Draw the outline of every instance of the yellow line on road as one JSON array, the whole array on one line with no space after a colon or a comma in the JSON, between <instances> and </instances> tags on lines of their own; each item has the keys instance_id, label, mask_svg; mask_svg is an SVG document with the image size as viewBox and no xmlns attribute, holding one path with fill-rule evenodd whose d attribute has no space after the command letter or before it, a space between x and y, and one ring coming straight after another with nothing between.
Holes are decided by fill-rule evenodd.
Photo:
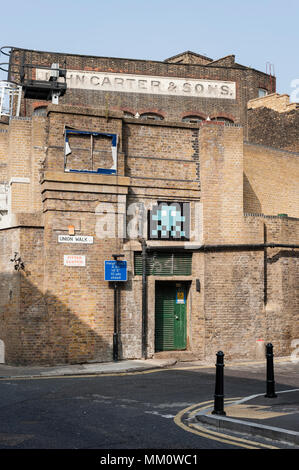
<instances>
[{"instance_id":1,"label":"yellow line on road","mask_svg":"<svg viewBox=\"0 0 299 470\"><path fill-rule=\"evenodd\" d=\"M215 367L212 363L211 365L203 365L183 366L179 367L171 366L163 368L155 368L147 370L139 371L133 371L101 373L97 372L91 373L73 374L65 375L31 376L25 376L19 377L15 376L11 377L1 377L0 381L13 380L30 380L49 379L53 378L57 379L76 378L106 377L148 374L160 372L171 371L197 370L212 369ZM227 368L241 366L263 365L263 362L258 361L258 362L229 363L224 366ZM276 358L276 363L290 362L290 358Z\"/></svg>"},{"instance_id":2,"label":"yellow line on road","mask_svg":"<svg viewBox=\"0 0 299 470\"><path fill-rule=\"evenodd\" d=\"M0 381L15 380L37 380L44 379L42 380L49 379L63 379L82 378L109 377L120 376L135 375L139 375L148 374L156 372L160 372L171 369L149 369L151 370L139 371L126 372L104 373L99 373L97 372L85 374L86 373L78 374L57 375L33 376L24 376L0 377Z\"/></svg>"},{"instance_id":3,"label":"yellow line on road","mask_svg":"<svg viewBox=\"0 0 299 470\"><path fill-rule=\"evenodd\" d=\"M227 444L232 444L232 445L248 449L258 449L262 448L273 449L277 449L277 447L272 446L268 445L258 442L251 441L247 439L239 438L222 433L210 430L196 423L191 423L187 425L183 423L183 416L187 414L187 418L193 418L198 412L210 407L214 400L199 403L199 404L190 406L182 410L175 416L174 421L176 425L188 432L190 432L204 438L213 440ZM233 398L225 400L226 405L240 399L241 398Z\"/></svg>"}]
</instances>

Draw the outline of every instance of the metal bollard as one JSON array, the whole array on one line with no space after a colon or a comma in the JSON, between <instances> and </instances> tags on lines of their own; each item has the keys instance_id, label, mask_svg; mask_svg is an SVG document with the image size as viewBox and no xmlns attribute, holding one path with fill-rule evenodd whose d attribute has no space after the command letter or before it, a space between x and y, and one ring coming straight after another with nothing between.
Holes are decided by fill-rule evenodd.
<instances>
[{"instance_id":1,"label":"metal bollard","mask_svg":"<svg viewBox=\"0 0 299 470\"><path fill-rule=\"evenodd\" d=\"M269 342L266 346L267 369L267 376L266 393L265 397L272 398L278 397L275 393L274 369L273 360L274 355L273 352L273 345Z\"/></svg>"},{"instance_id":2,"label":"metal bollard","mask_svg":"<svg viewBox=\"0 0 299 470\"><path fill-rule=\"evenodd\" d=\"M217 355L216 353L217 358L216 365L216 381L215 385L214 404L214 409L211 414L223 415L227 415L226 414L224 410L224 354L222 351L218 351Z\"/></svg>"}]
</instances>

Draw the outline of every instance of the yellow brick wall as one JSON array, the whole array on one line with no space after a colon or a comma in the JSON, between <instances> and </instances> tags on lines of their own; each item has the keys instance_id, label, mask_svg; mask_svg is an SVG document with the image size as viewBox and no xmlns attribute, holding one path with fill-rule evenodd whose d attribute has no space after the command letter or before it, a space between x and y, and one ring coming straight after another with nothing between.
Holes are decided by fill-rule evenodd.
<instances>
[{"instance_id":1,"label":"yellow brick wall","mask_svg":"<svg viewBox=\"0 0 299 470\"><path fill-rule=\"evenodd\" d=\"M296 155L255 145L243 145L243 131L241 127L209 123L194 128L177 125L135 124L115 118L108 119L94 114L80 116L79 111L64 115L59 108L57 114L52 109L50 119L12 120L9 169L11 177L29 177L30 183L12 183L12 204L20 213L16 223L24 228L0 231L0 339L5 339L8 349L7 361L29 363L67 363L111 360L113 331L113 286L104 280L104 259L111 259L113 253L124 253L128 264L129 281L121 287L121 353L123 358L135 358L141 355L141 327L142 289L140 277L134 275L134 250L140 251L140 242L123 239L115 230L113 237L99 235L97 207L101 204L122 216L126 203L165 200L189 201L193 218L195 202L203 205L203 244L218 244L263 243L266 235L266 242L298 243L298 220L268 216L283 212L298 218L298 172ZM267 249L267 264L263 249L233 249L193 253L192 274L188 280L188 347L199 359L214 360L216 351L221 348L229 359L255 359L257 340L273 341L277 354L289 355L291 339L298 337L298 251L281 249ZM65 122L80 129L109 130L123 135L119 148L124 154L121 176L63 173L63 128ZM149 352L154 354L155 284L157 278L150 276L148 280ZM75 226L76 234L94 236L94 244L58 243L58 235L66 235L69 222ZM84 255L86 259L86 267L64 266L64 254ZM15 250L20 252L25 265L25 272L15 273L10 261ZM267 216L244 216L244 212L263 214ZM52 169L40 175L45 158L45 166ZM38 213L28 214L43 207L43 218ZM196 279L200 279L201 291L196 291ZM46 135L49 122L50 136Z\"/></svg>"},{"instance_id":2,"label":"yellow brick wall","mask_svg":"<svg viewBox=\"0 0 299 470\"><path fill-rule=\"evenodd\" d=\"M277 92L266 96L254 99L248 101L248 109L253 109L261 107L267 107L272 109L281 113L290 111L297 108L297 103L290 103L290 99L289 95L285 94L279 95Z\"/></svg>"},{"instance_id":3,"label":"yellow brick wall","mask_svg":"<svg viewBox=\"0 0 299 470\"><path fill-rule=\"evenodd\" d=\"M266 215L276 215L281 213L285 213L292 217L299 217L299 192L298 188L299 176L299 162L298 155L265 147L256 145L246 144L244 147L244 213L262 213Z\"/></svg>"},{"instance_id":4,"label":"yellow brick wall","mask_svg":"<svg viewBox=\"0 0 299 470\"><path fill-rule=\"evenodd\" d=\"M201 198L203 206L203 220L204 244L227 243L237 243L240 239L242 230L243 204L243 131L241 127L215 125L210 124L202 126L200 138L200 154Z\"/></svg>"}]
</instances>

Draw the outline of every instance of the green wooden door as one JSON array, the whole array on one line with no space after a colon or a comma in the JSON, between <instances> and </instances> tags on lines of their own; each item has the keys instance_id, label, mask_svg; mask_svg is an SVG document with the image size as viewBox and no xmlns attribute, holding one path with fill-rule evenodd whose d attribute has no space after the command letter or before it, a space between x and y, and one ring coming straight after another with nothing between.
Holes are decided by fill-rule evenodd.
<instances>
[{"instance_id":1,"label":"green wooden door","mask_svg":"<svg viewBox=\"0 0 299 470\"><path fill-rule=\"evenodd\" d=\"M156 284L155 313L155 351L181 350L186 349L186 286L173 283L169 284L161 282Z\"/></svg>"}]
</instances>

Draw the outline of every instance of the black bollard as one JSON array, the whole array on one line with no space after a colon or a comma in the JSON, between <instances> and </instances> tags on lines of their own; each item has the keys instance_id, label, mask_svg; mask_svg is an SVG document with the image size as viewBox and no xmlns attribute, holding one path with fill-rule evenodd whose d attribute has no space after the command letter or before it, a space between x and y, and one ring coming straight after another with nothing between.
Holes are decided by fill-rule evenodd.
<instances>
[{"instance_id":1,"label":"black bollard","mask_svg":"<svg viewBox=\"0 0 299 470\"><path fill-rule=\"evenodd\" d=\"M217 355L216 353L217 358L216 365L216 381L215 385L214 404L214 409L211 414L223 415L227 415L224 411L224 354L222 351L218 351Z\"/></svg>"},{"instance_id":2,"label":"black bollard","mask_svg":"<svg viewBox=\"0 0 299 470\"><path fill-rule=\"evenodd\" d=\"M275 393L274 369L273 360L274 355L273 352L273 345L269 342L266 346L267 369L267 378L266 393L265 397L272 398L278 397Z\"/></svg>"}]
</instances>

